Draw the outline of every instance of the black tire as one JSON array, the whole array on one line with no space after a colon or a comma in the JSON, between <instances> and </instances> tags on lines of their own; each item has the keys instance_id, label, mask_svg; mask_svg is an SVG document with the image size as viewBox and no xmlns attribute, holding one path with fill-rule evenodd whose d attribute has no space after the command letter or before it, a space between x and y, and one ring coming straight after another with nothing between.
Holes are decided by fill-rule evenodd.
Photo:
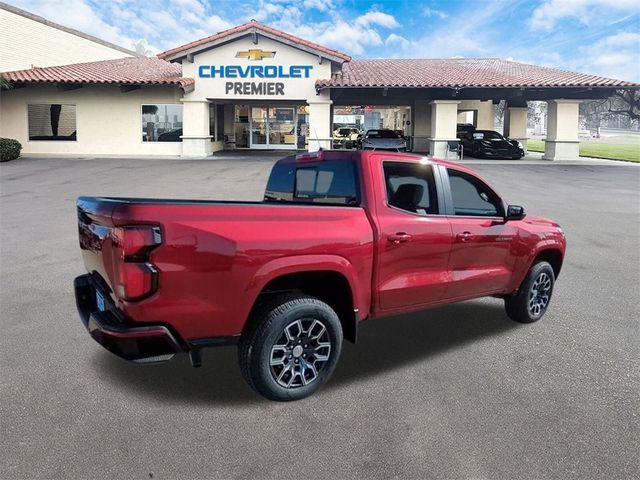
<instances>
[{"instance_id":1,"label":"black tire","mask_svg":"<svg viewBox=\"0 0 640 480\"><path fill-rule=\"evenodd\" d=\"M542 261L533 265L516 293L505 298L505 309L508 316L513 320L522 323L530 323L538 321L544 314L548 308L551 298L555 281L554 270L548 262Z\"/></svg>"},{"instance_id":2,"label":"black tire","mask_svg":"<svg viewBox=\"0 0 640 480\"><path fill-rule=\"evenodd\" d=\"M239 361L242 375L251 388L267 399L279 401L289 401L302 399L312 394L328 380L334 370L340 355L343 337L342 329L338 316L330 306L316 298L301 294L287 294L277 296L258 308L251 318L247 329L241 337L238 347ZM312 338L321 331L322 326L325 332L318 335L319 339ZM283 363L271 366L271 360ZM330 343L329 347L317 345ZM294 337L299 329L300 337Z\"/></svg>"}]
</instances>

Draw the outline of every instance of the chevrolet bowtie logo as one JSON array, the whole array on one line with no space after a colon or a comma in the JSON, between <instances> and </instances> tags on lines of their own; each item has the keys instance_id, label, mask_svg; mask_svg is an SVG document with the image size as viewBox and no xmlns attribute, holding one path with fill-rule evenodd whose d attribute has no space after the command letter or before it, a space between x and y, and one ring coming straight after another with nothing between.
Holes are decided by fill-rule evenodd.
<instances>
[{"instance_id":1,"label":"chevrolet bowtie logo","mask_svg":"<svg viewBox=\"0 0 640 480\"><path fill-rule=\"evenodd\" d=\"M236 54L236 58L246 57L250 60L261 60L265 58L271 58L275 56L276 51L266 51L259 49L250 49L246 51L240 51Z\"/></svg>"}]
</instances>

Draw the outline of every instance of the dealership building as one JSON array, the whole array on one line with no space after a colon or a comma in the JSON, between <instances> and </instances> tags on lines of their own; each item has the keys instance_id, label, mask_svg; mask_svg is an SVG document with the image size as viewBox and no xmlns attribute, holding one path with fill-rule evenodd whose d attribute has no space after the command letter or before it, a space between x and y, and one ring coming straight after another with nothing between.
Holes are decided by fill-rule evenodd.
<instances>
[{"instance_id":1,"label":"dealership building","mask_svg":"<svg viewBox=\"0 0 640 480\"><path fill-rule=\"evenodd\" d=\"M456 134L457 122L471 122L479 129L494 129L495 104L506 100L504 134L527 145L527 100L548 101L547 132L544 157L550 161L578 158L578 106L582 100L609 97L616 88L640 88L640 84L498 59L399 59L353 60L349 55L253 21L167 51L152 59L0 3L0 71L11 87L0 90L0 136L20 140L25 154L184 156L205 157L223 150L314 150L331 147L334 127L347 124L401 130L413 151L444 157Z\"/></svg>"}]
</instances>

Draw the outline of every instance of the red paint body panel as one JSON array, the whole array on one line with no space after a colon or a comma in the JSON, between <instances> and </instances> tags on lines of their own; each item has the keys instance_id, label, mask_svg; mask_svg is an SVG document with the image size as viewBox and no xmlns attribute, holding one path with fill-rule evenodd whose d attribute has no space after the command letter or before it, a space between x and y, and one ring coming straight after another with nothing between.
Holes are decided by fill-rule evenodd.
<instances>
[{"instance_id":1,"label":"red paint body panel","mask_svg":"<svg viewBox=\"0 0 640 480\"><path fill-rule=\"evenodd\" d=\"M81 197L78 202L81 249L87 270L105 280L113 301L125 317L134 324L167 325L184 341L240 335L256 300L269 281L290 273L328 271L340 273L351 286L352 303L360 319L414 310L468 298L509 293L517 289L536 255L543 249L554 249L564 256L565 238L554 222L530 216L518 221L510 221L440 215L420 216L388 206L382 164L385 159L400 162L419 162L420 156L384 152L323 152L322 159L344 159L356 162L360 185L360 206L335 206L280 204L254 202L222 202L121 199ZM114 255L113 231L116 226L158 225L162 243L150 251L146 259L157 272L153 294L139 301L125 301L114 289L120 259ZM442 161L422 159L422 163L460 169L477 176L473 171L459 165ZM406 234L410 241L393 242L388 238L399 233ZM471 239L461 242L459 235L469 231ZM314 159L305 158L298 161L310 162Z\"/></svg>"}]
</instances>

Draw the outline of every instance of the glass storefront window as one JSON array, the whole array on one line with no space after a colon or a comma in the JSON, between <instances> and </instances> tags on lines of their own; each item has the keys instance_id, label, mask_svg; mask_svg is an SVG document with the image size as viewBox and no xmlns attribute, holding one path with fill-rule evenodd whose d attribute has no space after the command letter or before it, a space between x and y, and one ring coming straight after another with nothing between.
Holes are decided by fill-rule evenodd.
<instances>
[{"instance_id":1,"label":"glass storefront window","mask_svg":"<svg viewBox=\"0 0 640 480\"><path fill-rule=\"evenodd\" d=\"M251 121L252 125L251 132L252 132L251 141L252 146L257 145L267 145L268 131L267 133L268 108L258 107L253 107L251 110Z\"/></svg>"},{"instance_id":2,"label":"glass storefront window","mask_svg":"<svg viewBox=\"0 0 640 480\"><path fill-rule=\"evenodd\" d=\"M212 141L226 141L225 133L224 116L224 105L211 103L209 106L209 128Z\"/></svg>"},{"instance_id":3,"label":"glass storefront window","mask_svg":"<svg viewBox=\"0 0 640 480\"><path fill-rule=\"evenodd\" d=\"M235 136L236 148L249 148L250 144L250 140L249 107L241 105L235 105L235 123L234 127L235 131Z\"/></svg>"},{"instance_id":4,"label":"glass storefront window","mask_svg":"<svg viewBox=\"0 0 640 480\"><path fill-rule=\"evenodd\" d=\"M76 106L71 104L28 104L28 123L29 141L36 141L43 140L48 141L76 141Z\"/></svg>"},{"instance_id":5,"label":"glass storefront window","mask_svg":"<svg viewBox=\"0 0 640 480\"><path fill-rule=\"evenodd\" d=\"M269 108L269 143L272 145L292 145L296 143L296 126L294 122L295 116L295 108L290 107Z\"/></svg>"},{"instance_id":6,"label":"glass storefront window","mask_svg":"<svg viewBox=\"0 0 640 480\"><path fill-rule=\"evenodd\" d=\"M307 149L308 145L309 129L309 118L308 107L303 105L297 107L297 149Z\"/></svg>"},{"instance_id":7,"label":"glass storefront window","mask_svg":"<svg viewBox=\"0 0 640 480\"><path fill-rule=\"evenodd\" d=\"M142 106L142 138L144 142L181 142L183 133L183 106L180 104L148 104Z\"/></svg>"},{"instance_id":8,"label":"glass storefront window","mask_svg":"<svg viewBox=\"0 0 640 480\"><path fill-rule=\"evenodd\" d=\"M236 148L291 149L306 149L308 133L308 112L306 106L257 106L235 105L234 126Z\"/></svg>"}]
</instances>

